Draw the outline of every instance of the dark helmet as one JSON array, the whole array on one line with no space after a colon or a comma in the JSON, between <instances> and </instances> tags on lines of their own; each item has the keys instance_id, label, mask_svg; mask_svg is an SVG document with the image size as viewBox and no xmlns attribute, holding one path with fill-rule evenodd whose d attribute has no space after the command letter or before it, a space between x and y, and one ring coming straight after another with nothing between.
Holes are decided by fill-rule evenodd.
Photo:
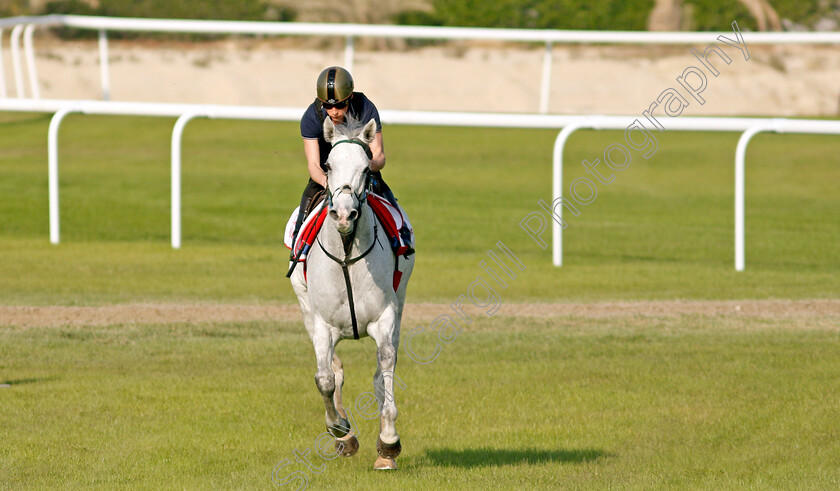
<instances>
[{"instance_id":1,"label":"dark helmet","mask_svg":"<svg viewBox=\"0 0 840 491\"><path fill-rule=\"evenodd\" d=\"M336 104L348 98L352 95L354 88L354 83L351 75L345 68L334 66L325 69L320 74L316 82L317 98L323 102L329 104Z\"/></svg>"}]
</instances>

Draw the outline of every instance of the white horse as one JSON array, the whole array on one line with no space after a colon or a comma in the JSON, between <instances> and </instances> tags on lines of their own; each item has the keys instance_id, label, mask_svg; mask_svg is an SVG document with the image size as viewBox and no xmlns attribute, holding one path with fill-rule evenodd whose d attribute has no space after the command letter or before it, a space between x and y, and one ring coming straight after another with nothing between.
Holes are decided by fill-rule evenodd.
<instances>
[{"instance_id":1,"label":"white horse","mask_svg":"<svg viewBox=\"0 0 840 491\"><path fill-rule=\"evenodd\" d=\"M317 364L315 380L325 405L327 430L336 438L336 451L346 456L355 455L359 443L352 430L342 403L341 393L344 377L342 364L335 352L336 345L342 340L370 336L376 342L378 363L373 382L380 410L380 431L377 443L378 457L373 467L377 469L396 469L395 459L401 451L400 439L395 427L397 409L395 404L393 375L397 359L401 320L408 281L414 265L414 254L407 258L394 255L385 232L366 201L369 167L369 145L377 131L374 119L364 125L348 116L345 124L335 126L329 117L323 123L325 140L333 146L327 164L327 195L329 211L316 240L308 254L305 278L302 267L297 267L291 277L292 285L298 297L306 328L313 343ZM403 273L396 292L393 285L395 266Z\"/></svg>"}]
</instances>

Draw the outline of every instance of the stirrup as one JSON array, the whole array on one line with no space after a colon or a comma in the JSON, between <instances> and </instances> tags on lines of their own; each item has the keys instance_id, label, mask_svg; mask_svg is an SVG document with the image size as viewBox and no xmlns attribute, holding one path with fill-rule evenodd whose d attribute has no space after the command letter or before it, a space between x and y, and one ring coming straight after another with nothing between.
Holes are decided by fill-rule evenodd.
<instances>
[{"instance_id":1,"label":"stirrup","mask_svg":"<svg viewBox=\"0 0 840 491\"><path fill-rule=\"evenodd\" d=\"M406 244L407 248L406 252L403 255L404 258L408 258L408 257L416 252L414 248L411 243L411 234L407 227L403 226L399 231L399 234L404 243Z\"/></svg>"},{"instance_id":2,"label":"stirrup","mask_svg":"<svg viewBox=\"0 0 840 491\"><path fill-rule=\"evenodd\" d=\"M299 232L298 230L298 233L293 234L291 242L292 246L291 250L290 251L290 261L295 261L295 250L294 246Z\"/></svg>"}]
</instances>

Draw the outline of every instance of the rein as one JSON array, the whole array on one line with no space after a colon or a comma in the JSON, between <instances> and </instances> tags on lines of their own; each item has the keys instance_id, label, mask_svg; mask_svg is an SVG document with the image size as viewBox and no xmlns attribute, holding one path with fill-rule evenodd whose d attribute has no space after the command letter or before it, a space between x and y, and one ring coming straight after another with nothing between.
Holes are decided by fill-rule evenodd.
<instances>
[{"instance_id":1,"label":"rein","mask_svg":"<svg viewBox=\"0 0 840 491\"><path fill-rule=\"evenodd\" d=\"M322 251L332 260L339 264L342 268L348 295L349 306L350 310L354 339L359 339L357 322L351 282L348 267L357 262L369 254L373 249L378 240L378 231L375 217L374 219L373 240L369 248L355 258L349 259L349 251L347 251L343 260L333 255L324 248L319 238L316 239Z\"/></svg>"},{"instance_id":2,"label":"rein","mask_svg":"<svg viewBox=\"0 0 840 491\"><path fill-rule=\"evenodd\" d=\"M345 256L343 260L333 255L325 249L319 238L315 238L322 251L332 260L341 266L347 291L354 338L359 340L358 327L351 281L349 273L349 267L365 257L371 252L378 241L378 234L377 221L374 216L373 240L369 248L358 256L354 258L348 258L351 248L352 238L356 232L355 225L351 236L341 236L345 244ZM360 208L359 219L367 199L370 180L369 167L365 169L365 183L361 194L353 193L359 202ZM361 140L353 138L340 140L332 144L333 148L342 143L350 143L362 146L369 160L372 159L372 153L368 144ZM325 186L328 207L333 207L333 193L326 181ZM352 191L348 184L340 188L339 193L346 189Z\"/></svg>"}]
</instances>

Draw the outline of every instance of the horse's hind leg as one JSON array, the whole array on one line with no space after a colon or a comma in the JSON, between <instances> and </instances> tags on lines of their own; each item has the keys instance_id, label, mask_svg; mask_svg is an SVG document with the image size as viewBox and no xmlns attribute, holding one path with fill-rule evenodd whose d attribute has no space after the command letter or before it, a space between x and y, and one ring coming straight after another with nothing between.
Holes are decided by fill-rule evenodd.
<instances>
[{"instance_id":1,"label":"horse's hind leg","mask_svg":"<svg viewBox=\"0 0 840 491\"><path fill-rule=\"evenodd\" d=\"M349 421L345 410L342 403L342 390L344 379L343 365L335 352L333 352L332 365L332 369L335 376L335 390L333 398L336 409L340 417ZM336 439L335 443L337 452L343 456L352 456L358 451L359 445L355 434L352 430L343 437Z\"/></svg>"}]
</instances>

